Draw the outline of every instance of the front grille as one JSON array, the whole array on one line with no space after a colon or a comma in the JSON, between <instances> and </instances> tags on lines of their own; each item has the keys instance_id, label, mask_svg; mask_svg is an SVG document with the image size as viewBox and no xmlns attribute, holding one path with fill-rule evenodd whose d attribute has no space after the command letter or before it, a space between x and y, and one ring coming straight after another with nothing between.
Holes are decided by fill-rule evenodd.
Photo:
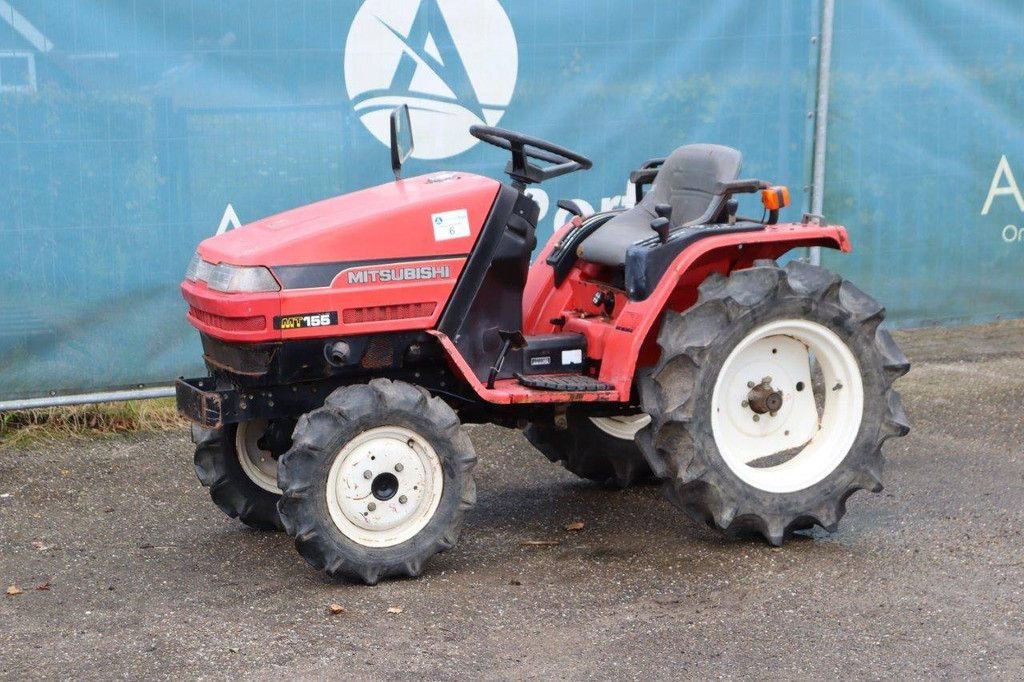
<instances>
[{"instance_id":1,"label":"front grille","mask_svg":"<svg viewBox=\"0 0 1024 682\"><path fill-rule=\"evenodd\" d=\"M231 317L214 314L191 306L188 315L195 320L208 326L227 331L248 332L263 331L267 325L265 316Z\"/></svg>"},{"instance_id":2,"label":"front grille","mask_svg":"<svg viewBox=\"0 0 1024 682\"><path fill-rule=\"evenodd\" d=\"M436 302L402 304L344 309L342 317L343 323L348 324L388 321L413 318L428 317L433 314L436 307Z\"/></svg>"},{"instance_id":3,"label":"front grille","mask_svg":"<svg viewBox=\"0 0 1024 682\"><path fill-rule=\"evenodd\" d=\"M393 366L394 362L394 351L391 339L384 336L375 336L371 340L361 361L362 367L370 369L384 368Z\"/></svg>"}]
</instances>

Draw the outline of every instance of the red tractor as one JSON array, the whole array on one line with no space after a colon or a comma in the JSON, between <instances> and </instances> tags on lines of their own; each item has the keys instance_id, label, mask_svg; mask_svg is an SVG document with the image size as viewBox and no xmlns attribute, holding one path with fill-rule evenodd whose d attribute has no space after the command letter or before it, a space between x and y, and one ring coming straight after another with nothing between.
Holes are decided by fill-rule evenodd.
<instances>
[{"instance_id":1,"label":"red tractor","mask_svg":"<svg viewBox=\"0 0 1024 682\"><path fill-rule=\"evenodd\" d=\"M388 575L419 575L430 556L455 545L464 514L475 503L474 448L460 424L485 422L520 428L540 451L579 476L622 487L649 477L662 480L670 498L694 519L730 534L756 533L778 546L791 532L817 525L834 531L852 492L882 488L882 442L909 430L894 382L910 365L881 324L885 308L835 273L794 259L781 268L775 260L798 246L851 250L846 229L807 215L800 223L778 223L788 190L740 175L741 154L732 148L703 144L683 146L631 173L638 200L634 208L585 215L570 201L558 205L575 216L552 236L531 267L539 209L526 186L592 166L589 158L551 143L499 128L473 126L471 134L510 153L509 184L466 173L444 172L400 180L412 144L407 108L392 113L392 163L397 180L265 218L201 243L181 286L191 324L200 331L209 377L177 381L178 410L194 422L195 470L221 510L253 527L288 531L305 560L332 576L355 578L371 584ZM764 209L760 220L737 216L740 193L760 193Z\"/></svg>"}]
</instances>

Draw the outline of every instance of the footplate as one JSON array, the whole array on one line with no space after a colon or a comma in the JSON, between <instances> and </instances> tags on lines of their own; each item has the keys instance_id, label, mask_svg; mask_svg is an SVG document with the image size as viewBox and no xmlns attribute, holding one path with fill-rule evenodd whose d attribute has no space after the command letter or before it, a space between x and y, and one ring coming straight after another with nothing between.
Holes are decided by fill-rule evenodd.
<instances>
[{"instance_id":1,"label":"footplate","mask_svg":"<svg viewBox=\"0 0 1024 682\"><path fill-rule=\"evenodd\" d=\"M517 373L516 378L520 384L532 388L564 392L584 392L613 390L614 386L600 381L591 377L581 375L563 374L535 375L524 375Z\"/></svg>"}]
</instances>

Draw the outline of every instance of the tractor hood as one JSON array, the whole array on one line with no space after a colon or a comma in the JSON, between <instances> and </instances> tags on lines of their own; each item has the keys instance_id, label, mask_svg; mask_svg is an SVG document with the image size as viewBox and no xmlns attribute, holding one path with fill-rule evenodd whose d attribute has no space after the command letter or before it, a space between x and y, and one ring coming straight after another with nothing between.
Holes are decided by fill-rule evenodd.
<instances>
[{"instance_id":1,"label":"tractor hood","mask_svg":"<svg viewBox=\"0 0 1024 682\"><path fill-rule=\"evenodd\" d=\"M445 172L396 181L311 204L256 221L202 242L198 250L201 257L208 262L238 265L293 266L412 259L469 253L488 215L500 186L496 180L470 174Z\"/></svg>"}]
</instances>

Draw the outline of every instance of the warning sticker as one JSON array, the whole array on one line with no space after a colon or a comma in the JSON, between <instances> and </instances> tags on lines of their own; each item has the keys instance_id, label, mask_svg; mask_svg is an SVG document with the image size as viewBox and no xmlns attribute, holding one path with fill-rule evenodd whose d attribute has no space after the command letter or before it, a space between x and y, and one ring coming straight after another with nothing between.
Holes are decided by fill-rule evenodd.
<instances>
[{"instance_id":1,"label":"warning sticker","mask_svg":"<svg viewBox=\"0 0 1024 682\"><path fill-rule=\"evenodd\" d=\"M441 241L465 237L469 237L471 233L467 210L465 208L456 210L433 214L432 221L435 241Z\"/></svg>"},{"instance_id":2,"label":"warning sticker","mask_svg":"<svg viewBox=\"0 0 1024 682\"><path fill-rule=\"evenodd\" d=\"M561 354L562 365L582 364L583 360L583 354L582 349L575 349L571 350L563 350Z\"/></svg>"}]
</instances>

